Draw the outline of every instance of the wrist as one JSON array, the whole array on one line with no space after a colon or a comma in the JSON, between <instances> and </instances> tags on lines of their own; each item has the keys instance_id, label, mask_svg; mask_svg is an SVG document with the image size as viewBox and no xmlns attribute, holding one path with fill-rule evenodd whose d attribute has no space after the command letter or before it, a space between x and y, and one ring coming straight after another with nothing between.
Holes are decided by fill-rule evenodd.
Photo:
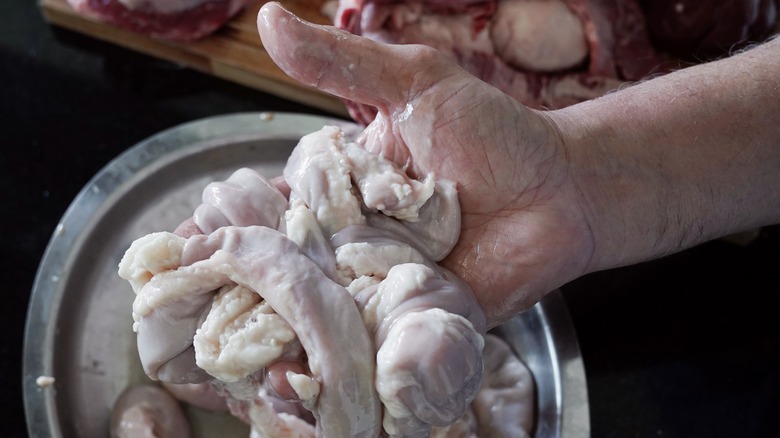
<instances>
[{"instance_id":1,"label":"wrist","mask_svg":"<svg viewBox=\"0 0 780 438\"><path fill-rule=\"evenodd\" d=\"M634 263L671 253L686 245L686 239L696 240L688 231L694 227L694 217L688 197L692 195L675 184L676 180L661 163L662 158L648 146L655 141L639 124L619 123L625 114L633 112L629 106L614 101L607 105L590 102L551 112L549 116L559 132L568 158L571 183L575 192L579 195L577 207L587 222L592 242L592 254L584 272L594 272Z\"/></svg>"},{"instance_id":2,"label":"wrist","mask_svg":"<svg viewBox=\"0 0 780 438\"><path fill-rule=\"evenodd\" d=\"M775 119L780 111L780 80L776 74L780 41L769 44L725 60L688 68L594 100L549 113L566 149L572 182L579 194L581 209L592 231L595 250L587 272L606 269L662 256L717 237L777 222L780 217L780 126Z\"/></svg>"}]
</instances>

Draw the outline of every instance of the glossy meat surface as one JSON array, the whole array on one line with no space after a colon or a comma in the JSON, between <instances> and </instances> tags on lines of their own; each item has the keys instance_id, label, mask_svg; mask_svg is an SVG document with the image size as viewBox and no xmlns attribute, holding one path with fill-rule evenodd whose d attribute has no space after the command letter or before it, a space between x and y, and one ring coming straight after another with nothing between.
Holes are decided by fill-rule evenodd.
<instances>
[{"instance_id":1,"label":"glossy meat surface","mask_svg":"<svg viewBox=\"0 0 780 438\"><path fill-rule=\"evenodd\" d=\"M75 11L88 16L134 32L157 38L186 42L200 39L216 31L245 6L249 0L67 0Z\"/></svg>"},{"instance_id":2,"label":"glossy meat surface","mask_svg":"<svg viewBox=\"0 0 780 438\"><path fill-rule=\"evenodd\" d=\"M301 139L284 169L289 198L277 189L278 185L248 169L240 169L224 181L208 184L193 219L184 221L175 233L159 232L137 239L120 262L120 275L128 280L136 294L133 311L141 361L149 377L173 384L207 385L226 401L231 413L251 425L253 436L427 436L476 430L478 417L472 405L483 382L485 317L468 285L437 264L457 241L461 226L456 184L427 175L412 179L402 167L347 140L339 128L326 127Z\"/></svg>"}]
</instances>

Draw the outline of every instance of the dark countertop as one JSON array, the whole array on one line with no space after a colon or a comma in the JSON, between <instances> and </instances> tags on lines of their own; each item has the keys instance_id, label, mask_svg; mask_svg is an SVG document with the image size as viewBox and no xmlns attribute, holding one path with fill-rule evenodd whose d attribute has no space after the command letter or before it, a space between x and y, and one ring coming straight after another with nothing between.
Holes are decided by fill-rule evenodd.
<instances>
[{"instance_id":1,"label":"dark countertop","mask_svg":"<svg viewBox=\"0 0 780 438\"><path fill-rule=\"evenodd\" d=\"M780 227L767 227L746 247L717 240L663 259L587 276L562 288L580 341L587 375L593 437L744 437L779 436L780 430L775 417L780 410L780 325L772 295L780 292L777 279L780 265ZM246 111L283 111L322 114L321 112L47 25L33 0L7 0L0 4L0 123L3 151L0 161L3 203L2 249L4 296L0 311L3 333L0 337L0 409L2 437L26 436L21 388L21 359L25 313L38 262L62 214L84 184L112 158L150 135L179 124L204 117Z\"/></svg>"}]
</instances>

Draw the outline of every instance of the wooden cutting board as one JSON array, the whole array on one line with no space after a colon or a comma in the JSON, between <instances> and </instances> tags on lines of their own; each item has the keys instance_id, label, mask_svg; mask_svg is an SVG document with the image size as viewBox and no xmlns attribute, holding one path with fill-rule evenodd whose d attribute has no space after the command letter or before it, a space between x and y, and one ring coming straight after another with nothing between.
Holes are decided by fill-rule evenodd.
<instances>
[{"instance_id":1,"label":"wooden cutting board","mask_svg":"<svg viewBox=\"0 0 780 438\"><path fill-rule=\"evenodd\" d=\"M259 0L236 16L219 31L201 40L191 43L179 43L155 39L119 28L76 13L65 0L40 0L41 11L49 23L127 48L195 69L212 75L345 117L347 113L343 103L335 97L299 83L282 72L273 62L263 47L257 32L256 23L257 11L267 0ZM330 20L320 12L324 0L289 0L280 2L287 8L302 18L315 23L330 24Z\"/></svg>"}]
</instances>

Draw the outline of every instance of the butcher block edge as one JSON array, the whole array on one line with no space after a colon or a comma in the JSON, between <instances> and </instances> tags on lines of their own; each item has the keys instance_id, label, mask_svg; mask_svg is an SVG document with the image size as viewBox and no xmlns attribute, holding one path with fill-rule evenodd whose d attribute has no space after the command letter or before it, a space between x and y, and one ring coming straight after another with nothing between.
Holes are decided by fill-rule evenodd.
<instances>
[{"instance_id":1,"label":"butcher block edge","mask_svg":"<svg viewBox=\"0 0 780 438\"><path fill-rule=\"evenodd\" d=\"M262 45L256 29L256 18L258 10L265 1L260 1L240 13L216 33L193 43L181 43L155 39L116 27L76 13L65 0L40 0L41 11L47 22L91 37L200 71L214 76L344 117L349 117L345 107L339 99L315 89L301 84L288 76L276 66ZM320 13L321 0L283 1L286 7L307 20L323 24L329 24L327 18Z\"/></svg>"}]
</instances>

